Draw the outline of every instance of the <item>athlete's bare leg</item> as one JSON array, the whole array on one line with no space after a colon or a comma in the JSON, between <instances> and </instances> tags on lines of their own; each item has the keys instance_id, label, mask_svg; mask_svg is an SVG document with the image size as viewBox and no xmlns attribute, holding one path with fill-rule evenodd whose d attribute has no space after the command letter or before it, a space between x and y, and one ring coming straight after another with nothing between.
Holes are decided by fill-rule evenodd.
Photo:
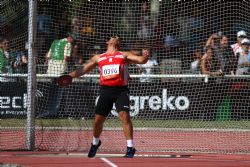
<instances>
[{"instance_id":1,"label":"athlete's bare leg","mask_svg":"<svg viewBox=\"0 0 250 167\"><path fill-rule=\"evenodd\" d=\"M126 140L133 140L133 127L130 117L129 112L124 111L120 111L122 112L119 112L119 119L121 120L123 128L124 133Z\"/></svg>"},{"instance_id":2,"label":"athlete's bare leg","mask_svg":"<svg viewBox=\"0 0 250 167\"><path fill-rule=\"evenodd\" d=\"M96 114L95 117L95 119L93 125L93 135L95 138L99 138L101 134L103 129L103 125L106 119L107 118L101 115Z\"/></svg>"}]
</instances>

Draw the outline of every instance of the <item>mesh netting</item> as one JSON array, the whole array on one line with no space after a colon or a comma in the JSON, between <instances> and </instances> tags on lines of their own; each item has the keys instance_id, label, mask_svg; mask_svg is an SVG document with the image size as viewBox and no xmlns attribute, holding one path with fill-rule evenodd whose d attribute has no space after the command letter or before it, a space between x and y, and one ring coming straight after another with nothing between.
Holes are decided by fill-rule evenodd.
<instances>
[{"instance_id":1,"label":"mesh netting","mask_svg":"<svg viewBox=\"0 0 250 167\"><path fill-rule=\"evenodd\" d=\"M96 68L88 75L74 80L72 85L65 88L57 87L56 78L63 73L67 73L84 65L93 54L106 52L106 42L109 37L116 35L122 38L121 51L138 50L145 46L151 48L153 54L146 65L130 65L129 70L131 75L130 90L130 109L135 131L134 136L137 150L145 152L198 152L249 153L250 148L249 97L249 75L235 75L237 68L238 59L234 62L228 59L223 59L224 62L228 61L230 65L223 66L224 77L205 77L199 65L205 52L205 45L213 45L207 41L214 34L219 38L224 36L228 39L227 48L237 42L237 32L243 30L247 33L250 27L247 8L248 2L207 1L203 2L161 1L156 0L146 1L74 1L37 1L36 27L34 27L36 34L35 42L37 78L36 109L36 129L35 134L37 150L62 151L87 151L92 140L92 125L95 103L98 96L99 84L99 72ZM28 2L4 0L2 4L1 17L1 36L11 44L7 50L12 55L5 67L1 69L0 77L0 110L2 126L0 135L1 139L0 146L1 150L26 148L25 137L26 133L25 124L28 98L26 93L27 75L27 64L20 54L27 58L25 44L28 39ZM125 149L126 143L115 109L113 109L107 119L103 133L101 137L103 144L100 149L104 151L121 151ZM51 61L50 53L63 48L69 46L69 61L62 63ZM76 40L71 44L64 41L69 35ZM226 55L237 58L236 54ZM19 60L20 66L14 66ZM50 65L54 66L48 71Z\"/></svg>"}]
</instances>

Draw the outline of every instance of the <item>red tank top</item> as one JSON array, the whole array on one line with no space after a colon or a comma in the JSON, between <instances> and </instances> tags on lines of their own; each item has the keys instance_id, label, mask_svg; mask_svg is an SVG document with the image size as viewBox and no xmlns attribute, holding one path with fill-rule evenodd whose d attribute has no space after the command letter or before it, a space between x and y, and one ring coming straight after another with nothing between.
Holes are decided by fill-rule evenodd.
<instances>
[{"instance_id":1,"label":"red tank top","mask_svg":"<svg viewBox=\"0 0 250 167\"><path fill-rule=\"evenodd\" d=\"M126 62L124 56L120 53L122 52L117 52L111 55L105 53L101 55L98 61L100 72L100 85L107 86L127 86L128 84L129 75L128 70L128 65Z\"/></svg>"}]
</instances>

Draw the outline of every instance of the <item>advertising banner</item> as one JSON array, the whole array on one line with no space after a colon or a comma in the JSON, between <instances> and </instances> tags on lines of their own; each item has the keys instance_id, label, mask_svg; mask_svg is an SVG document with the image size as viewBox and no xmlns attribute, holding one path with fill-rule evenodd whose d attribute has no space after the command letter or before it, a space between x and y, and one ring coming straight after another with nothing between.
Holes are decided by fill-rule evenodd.
<instances>
[{"instance_id":1,"label":"advertising banner","mask_svg":"<svg viewBox=\"0 0 250 167\"><path fill-rule=\"evenodd\" d=\"M130 84L130 115L138 119L187 119L218 120L226 118L226 119L248 117L250 109L249 106L250 96L249 85L244 82L230 82L227 79L226 82L209 82L211 83L197 82L192 83L186 82L174 82L146 83L141 83L135 82ZM96 83L84 82L86 83L74 83L71 86L64 88L59 87L52 82L42 82L37 85L36 104L36 116L41 117L60 117L93 118L95 105L98 99L99 85ZM26 116L27 102L26 83L12 82L14 83L0 83L0 117L9 117ZM109 116L111 117L118 116L114 106Z\"/></svg>"}]
</instances>

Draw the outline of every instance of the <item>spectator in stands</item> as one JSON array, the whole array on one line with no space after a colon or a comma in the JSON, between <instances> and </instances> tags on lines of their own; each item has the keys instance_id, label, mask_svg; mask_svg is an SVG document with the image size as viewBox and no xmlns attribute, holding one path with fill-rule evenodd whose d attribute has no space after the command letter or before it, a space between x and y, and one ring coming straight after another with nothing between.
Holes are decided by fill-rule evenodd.
<instances>
[{"instance_id":1,"label":"spectator in stands","mask_svg":"<svg viewBox=\"0 0 250 167\"><path fill-rule=\"evenodd\" d=\"M220 38L220 42L219 49L217 51L217 55L220 62L220 65L222 70L224 74L235 74L236 69L237 59L233 52L233 50L230 46L228 41L228 37L225 35L221 35Z\"/></svg>"},{"instance_id":2,"label":"spectator in stands","mask_svg":"<svg viewBox=\"0 0 250 167\"><path fill-rule=\"evenodd\" d=\"M9 45L7 44L7 40L5 40L5 39L1 37L0 42L0 73L5 73L6 71L6 65L9 55L7 51L6 50L6 45Z\"/></svg>"},{"instance_id":3,"label":"spectator in stands","mask_svg":"<svg viewBox=\"0 0 250 167\"><path fill-rule=\"evenodd\" d=\"M0 42L0 73L5 73L6 71L6 63L8 58L7 56L9 55L6 55L5 46L6 48L5 44L6 46L6 41L4 40L5 39L1 37Z\"/></svg>"},{"instance_id":4,"label":"spectator in stands","mask_svg":"<svg viewBox=\"0 0 250 167\"><path fill-rule=\"evenodd\" d=\"M15 74L16 73L27 73L27 64L28 62L27 57L24 52L23 52L21 48L17 48L22 45L17 45L15 49L16 50L13 50L11 54L14 55L11 57L14 57L13 66Z\"/></svg>"},{"instance_id":5,"label":"spectator in stands","mask_svg":"<svg viewBox=\"0 0 250 167\"><path fill-rule=\"evenodd\" d=\"M165 24L161 24L160 19L161 19L163 18L159 16L158 18L157 25L156 23L154 30L154 34L153 32L154 36L152 41L154 44L154 48L157 53L162 52L164 51L162 50L166 48L164 48L164 44L165 28Z\"/></svg>"},{"instance_id":6,"label":"spectator in stands","mask_svg":"<svg viewBox=\"0 0 250 167\"><path fill-rule=\"evenodd\" d=\"M68 71L72 71L76 69L78 65L79 66L83 65L83 60L84 62L82 54L84 53L80 52L81 43L77 41L75 42L74 43L72 47L72 54L71 58L72 57L68 63L68 69L69 67Z\"/></svg>"},{"instance_id":7,"label":"spectator in stands","mask_svg":"<svg viewBox=\"0 0 250 167\"><path fill-rule=\"evenodd\" d=\"M45 7L41 9L42 10L38 13L37 20L37 47L38 57L44 64L44 55L49 48L50 47L51 39L54 39L51 37L52 33L52 29L51 27L53 22L52 18L48 13L49 10Z\"/></svg>"},{"instance_id":8,"label":"spectator in stands","mask_svg":"<svg viewBox=\"0 0 250 167\"><path fill-rule=\"evenodd\" d=\"M141 7L140 16L140 25L139 29L137 33L137 35L140 39L145 40L151 37L152 37L153 30L152 25L152 23L150 19L150 14L149 3L147 2L143 2Z\"/></svg>"},{"instance_id":9,"label":"spectator in stands","mask_svg":"<svg viewBox=\"0 0 250 167\"><path fill-rule=\"evenodd\" d=\"M208 40L206 42L205 47L210 46L213 48L219 47L219 38L220 38L218 34L216 33L214 33L210 36L209 36Z\"/></svg>"},{"instance_id":10,"label":"spectator in stands","mask_svg":"<svg viewBox=\"0 0 250 167\"><path fill-rule=\"evenodd\" d=\"M50 34L51 30L52 20L51 16L48 13L48 9L46 8L42 8L41 13L38 14L37 19L38 29L38 33L44 33L44 35L46 35Z\"/></svg>"},{"instance_id":11,"label":"spectator in stands","mask_svg":"<svg viewBox=\"0 0 250 167\"><path fill-rule=\"evenodd\" d=\"M96 38L96 34L97 32L96 27L97 29L96 24L91 16L85 16L82 21L82 25L80 29L80 35L81 45L78 45L78 47L86 51L86 50L90 50L92 46L93 45L89 45L90 40L91 42L95 42L95 40L101 40L98 38ZM87 57L86 58L87 60Z\"/></svg>"},{"instance_id":12,"label":"spectator in stands","mask_svg":"<svg viewBox=\"0 0 250 167\"><path fill-rule=\"evenodd\" d=\"M221 76L223 74L221 69L220 68L219 62L217 58L215 57L214 50L212 46L208 45L205 49L205 53L201 59L201 65L200 63L201 73L204 74L214 76Z\"/></svg>"},{"instance_id":13,"label":"spectator in stands","mask_svg":"<svg viewBox=\"0 0 250 167\"><path fill-rule=\"evenodd\" d=\"M92 18L88 17L84 17L86 18L83 20L83 26L81 30L81 34L83 38L83 40L87 41L93 39L93 37L94 37L96 33L96 28L95 30L94 24Z\"/></svg>"},{"instance_id":14,"label":"spectator in stands","mask_svg":"<svg viewBox=\"0 0 250 167\"><path fill-rule=\"evenodd\" d=\"M84 60L83 59L82 53L78 51L80 50L79 49L81 45L79 42L77 43L73 46L72 53L72 60L73 60L75 65L83 65Z\"/></svg>"},{"instance_id":15,"label":"spectator in stands","mask_svg":"<svg viewBox=\"0 0 250 167\"><path fill-rule=\"evenodd\" d=\"M1 54L1 58L0 62L1 60L0 67L0 72L5 73L13 73L13 60L10 53L9 48L9 41L7 39L3 38L1 38L0 44Z\"/></svg>"},{"instance_id":16,"label":"spectator in stands","mask_svg":"<svg viewBox=\"0 0 250 167\"><path fill-rule=\"evenodd\" d=\"M145 22L144 20L144 23L140 28L137 33L137 36L141 39L145 40L150 38L152 35L152 29L150 20L146 20Z\"/></svg>"},{"instance_id":17,"label":"spectator in stands","mask_svg":"<svg viewBox=\"0 0 250 167\"><path fill-rule=\"evenodd\" d=\"M57 38L59 39L64 38L65 34L70 31L70 22L68 20L68 12L63 12L60 17L61 18L56 19L59 21L56 24Z\"/></svg>"},{"instance_id":18,"label":"spectator in stands","mask_svg":"<svg viewBox=\"0 0 250 167\"><path fill-rule=\"evenodd\" d=\"M166 34L166 36L164 38L164 44L166 48L176 47L180 46L180 42L176 35L173 35L176 33L168 33L170 34Z\"/></svg>"},{"instance_id":19,"label":"spectator in stands","mask_svg":"<svg viewBox=\"0 0 250 167\"><path fill-rule=\"evenodd\" d=\"M194 59L191 63L190 68L191 72L195 74L199 74L201 73L200 68L200 62L202 57L204 53L204 44L202 41L199 46L195 49L194 55Z\"/></svg>"},{"instance_id":20,"label":"spectator in stands","mask_svg":"<svg viewBox=\"0 0 250 167\"><path fill-rule=\"evenodd\" d=\"M1 14L0 17L0 36L5 36L6 38L10 38L15 33L14 30L13 23L11 23L11 19L9 19L7 15L3 14Z\"/></svg>"},{"instance_id":21,"label":"spectator in stands","mask_svg":"<svg viewBox=\"0 0 250 167\"><path fill-rule=\"evenodd\" d=\"M48 62L48 67L47 74L60 75L67 72L67 66L69 61L71 57L72 48L72 44L75 38L75 36L74 35L69 33L67 37L59 40L54 40L49 51L46 56L46 62ZM64 90L54 83L56 82L52 82L52 84L50 92L52 92L52 94L50 97L48 106L45 106L45 107L40 114L39 112L38 118L49 117L56 117L59 111L60 105L62 98Z\"/></svg>"},{"instance_id":22,"label":"spectator in stands","mask_svg":"<svg viewBox=\"0 0 250 167\"><path fill-rule=\"evenodd\" d=\"M149 8L150 3L148 2L142 2L140 12L140 25L142 26L145 22L146 21L150 19L150 6Z\"/></svg>"},{"instance_id":23,"label":"spectator in stands","mask_svg":"<svg viewBox=\"0 0 250 167\"><path fill-rule=\"evenodd\" d=\"M155 67L159 65L158 64L156 57L156 54L153 53L152 55L145 64L137 64L138 68L139 66L140 68L141 73L140 82L152 82L154 81L152 77L148 77L147 75L155 74L154 73Z\"/></svg>"},{"instance_id":24,"label":"spectator in stands","mask_svg":"<svg viewBox=\"0 0 250 167\"><path fill-rule=\"evenodd\" d=\"M204 26L204 20L200 17L199 13L199 8L194 6L193 8L186 9L184 8L179 10L178 13L179 13L176 17L177 23L180 29L179 30L179 37L177 38L181 39L179 40L185 43L187 47L188 53L193 53L194 50L196 46L200 41L202 34L203 36Z\"/></svg>"},{"instance_id":25,"label":"spectator in stands","mask_svg":"<svg viewBox=\"0 0 250 167\"><path fill-rule=\"evenodd\" d=\"M66 72L67 70L67 63L70 59L72 50L72 43L74 42L75 36L75 35L69 33L67 37L59 40L54 40L51 46L49 51L46 55L46 63L48 63L48 67L47 74L62 74Z\"/></svg>"},{"instance_id":26,"label":"spectator in stands","mask_svg":"<svg viewBox=\"0 0 250 167\"><path fill-rule=\"evenodd\" d=\"M229 45L228 43L228 39L226 35L224 35L220 32L221 33L215 33L210 36L207 41L205 46L210 46L213 48L214 54L214 55L218 61L218 64L223 73L228 74L233 74L235 73L235 69L236 57L235 57L232 49Z\"/></svg>"},{"instance_id":27,"label":"spectator in stands","mask_svg":"<svg viewBox=\"0 0 250 167\"><path fill-rule=\"evenodd\" d=\"M245 38L247 38L247 33L245 31L241 30L242 31L238 31L237 34L237 43L231 45L232 48L235 55L236 55L236 53L240 50L241 46L241 41Z\"/></svg>"},{"instance_id":28,"label":"spectator in stands","mask_svg":"<svg viewBox=\"0 0 250 167\"><path fill-rule=\"evenodd\" d=\"M250 50L249 52L250 44L250 40L246 38L245 37L242 41L241 39L241 49L238 50L236 54L238 58L238 66L236 71L236 75L250 74L249 71L250 73L249 69L250 65Z\"/></svg>"},{"instance_id":29,"label":"spectator in stands","mask_svg":"<svg viewBox=\"0 0 250 167\"><path fill-rule=\"evenodd\" d=\"M1 37L0 40L0 73L11 73L9 74L13 73L13 64L14 60L11 56L10 52L9 51L9 41L6 39ZM0 77L0 82L15 82L16 80L12 78Z\"/></svg>"},{"instance_id":30,"label":"spectator in stands","mask_svg":"<svg viewBox=\"0 0 250 167\"><path fill-rule=\"evenodd\" d=\"M212 47L212 49L213 57L217 59L215 60L218 61L217 64L218 66L222 65L220 64L220 60L222 61L222 59L220 59L219 50L220 48L220 37L219 35L221 34L216 33L212 33L214 34L210 35L205 44L205 48L209 48Z\"/></svg>"},{"instance_id":31,"label":"spectator in stands","mask_svg":"<svg viewBox=\"0 0 250 167\"><path fill-rule=\"evenodd\" d=\"M79 39L80 37L81 32L80 31L81 26L80 21L78 17L74 17L72 20L72 31L71 29L72 35L73 33L76 37L76 39Z\"/></svg>"},{"instance_id":32,"label":"spectator in stands","mask_svg":"<svg viewBox=\"0 0 250 167\"><path fill-rule=\"evenodd\" d=\"M155 69L154 69L158 64L157 59L156 61L155 57L151 57L153 58L149 59L145 65L141 65L141 66L138 65L141 69L142 72L141 73L140 82L152 82L155 80L151 77L147 77L146 75L149 75L154 74Z\"/></svg>"}]
</instances>

